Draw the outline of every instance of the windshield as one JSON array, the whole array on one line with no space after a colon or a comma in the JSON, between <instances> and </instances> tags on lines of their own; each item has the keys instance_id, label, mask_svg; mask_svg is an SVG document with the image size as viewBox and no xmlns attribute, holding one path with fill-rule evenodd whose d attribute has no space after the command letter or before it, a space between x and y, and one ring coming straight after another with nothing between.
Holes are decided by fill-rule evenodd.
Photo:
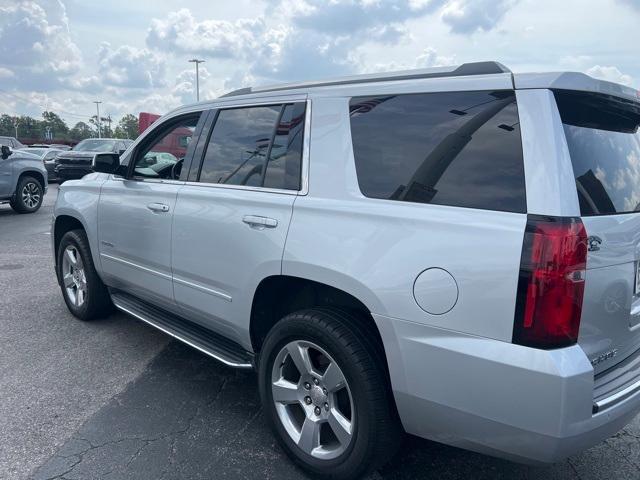
<instances>
[{"instance_id":1,"label":"windshield","mask_svg":"<svg viewBox=\"0 0 640 480\"><path fill-rule=\"evenodd\" d=\"M601 95L564 92L556 95L571 158L582 215L605 215L636 212L640 211L640 133L637 128L640 123L640 106L631 102L627 103Z\"/></svg>"},{"instance_id":2,"label":"windshield","mask_svg":"<svg viewBox=\"0 0 640 480\"><path fill-rule=\"evenodd\" d=\"M73 149L75 151L81 151L104 152L113 152L116 141L114 140L90 139L86 139L77 144Z\"/></svg>"}]
</instances>

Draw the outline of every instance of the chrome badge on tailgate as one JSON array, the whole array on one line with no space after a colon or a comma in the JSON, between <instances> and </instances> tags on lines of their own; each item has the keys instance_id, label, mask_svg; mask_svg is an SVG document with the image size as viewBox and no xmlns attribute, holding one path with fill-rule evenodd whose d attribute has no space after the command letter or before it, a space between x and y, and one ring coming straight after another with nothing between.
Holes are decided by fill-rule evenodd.
<instances>
[{"instance_id":1,"label":"chrome badge on tailgate","mask_svg":"<svg viewBox=\"0 0 640 480\"><path fill-rule=\"evenodd\" d=\"M604 362L617 356L618 352L618 349L613 349L598 356L590 360L590 362L594 367Z\"/></svg>"}]
</instances>

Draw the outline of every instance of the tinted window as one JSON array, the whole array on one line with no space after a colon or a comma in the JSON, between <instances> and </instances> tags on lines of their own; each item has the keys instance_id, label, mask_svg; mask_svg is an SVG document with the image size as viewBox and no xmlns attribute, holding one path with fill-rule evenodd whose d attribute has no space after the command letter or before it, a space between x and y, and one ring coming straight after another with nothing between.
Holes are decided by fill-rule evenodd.
<instances>
[{"instance_id":1,"label":"tinted window","mask_svg":"<svg viewBox=\"0 0 640 480\"><path fill-rule=\"evenodd\" d=\"M305 103L286 105L282 113L270 153L263 187L282 189L299 190L300 186L301 164L303 144L303 135L305 111Z\"/></svg>"},{"instance_id":2,"label":"tinted window","mask_svg":"<svg viewBox=\"0 0 640 480\"><path fill-rule=\"evenodd\" d=\"M305 104L289 104L270 106L227 109L219 112L206 150L199 179L201 182L299 190L300 177Z\"/></svg>"},{"instance_id":3,"label":"tinted window","mask_svg":"<svg viewBox=\"0 0 640 480\"><path fill-rule=\"evenodd\" d=\"M514 212L526 212L526 205L522 150L518 115L515 96L511 91L492 92L460 92L353 98L350 103L353 146L359 185L364 196L376 198Z\"/></svg>"},{"instance_id":4,"label":"tinted window","mask_svg":"<svg viewBox=\"0 0 640 480\"><path fill-rule=\"evenodd\" d=\"M237 185L259 186L262 184L263 170L270 143L281 108L281 106L269 106L220 110L206 152L200 176L201 182Z\"/></svg>"},{"instance_id":5,"label":"tinted window","mask_svg":"<svg viewBox=\"0 0 640 480\"><path fill-rule=\"evenodd\" d=\"M571 157L582 215L600 215L640 211L640 134L637 129L640 122L640 106L630 104L600 95L564 92L556 94Z\"/></svg>"}]
</instances>

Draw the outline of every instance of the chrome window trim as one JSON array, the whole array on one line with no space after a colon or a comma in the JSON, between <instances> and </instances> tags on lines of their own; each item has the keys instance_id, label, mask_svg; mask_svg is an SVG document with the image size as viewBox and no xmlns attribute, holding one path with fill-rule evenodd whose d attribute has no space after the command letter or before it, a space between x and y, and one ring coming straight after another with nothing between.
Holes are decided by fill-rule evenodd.
<instances>
[{"instance_id":1,"label":"chrome window trim","mask_svg":"<svg viewBox=\"0 0 640 480\"><path fill-rule=\"evenodd\" d=\"M138 177L126 178L112 174L110 174L110 180L117 181L130 181L141 182L162 184L177 185L184 185L185 181L176 180L170 179L165 179L149 177L150 178L142 177Z\"/></svg>"},{"instance_id":2,"label":"chrome window trim","mask_svg":"<svg viewBox=\"0 0 640 480\"><path fill-rule=\"evenodd\" d=\"M289 195L297 196L298 195L302 195L301 191L295 190L290 190L270 188L238 185L232 185L212 183L188 181L183 184L189 186L204 187L225 189L234 190L254 191L259 192L271 193Z\"/></svg>"}]
</instances>

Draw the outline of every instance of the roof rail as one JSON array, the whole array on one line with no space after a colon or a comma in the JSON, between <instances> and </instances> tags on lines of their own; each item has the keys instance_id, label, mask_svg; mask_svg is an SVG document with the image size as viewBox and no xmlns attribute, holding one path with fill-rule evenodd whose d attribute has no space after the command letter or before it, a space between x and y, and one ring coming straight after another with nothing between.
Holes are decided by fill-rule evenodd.
<instances>
[{"instance_id":1,"label":"roof rail","mask_svg":"<svg viewBox=\"0 0 640 480\"><path fill-rule=\"evenodd\" d=\"M462 76L483 75L511 73L509 69L500 63L493 61L466 63L456 67L441 67L369 74L357 75L318 81L312 81L282 84L260 87L247 87L232 91L221 96L220 98L242 95L252 93L258 93L293 89L354 84L400 80L455 77Z\"/></svg>"},{"instance_id":2,"label":"roof rail","mask_svg":"<svg viewBox=\"0 0 640 480\"><path fill-rule=\"evenodd\" d=\"M237 89L222 95L219 98L229 97L234 96L240 95L247 94L252 92L252 87L246 87L238 89Z\"/></svg>"}]
</instances>

